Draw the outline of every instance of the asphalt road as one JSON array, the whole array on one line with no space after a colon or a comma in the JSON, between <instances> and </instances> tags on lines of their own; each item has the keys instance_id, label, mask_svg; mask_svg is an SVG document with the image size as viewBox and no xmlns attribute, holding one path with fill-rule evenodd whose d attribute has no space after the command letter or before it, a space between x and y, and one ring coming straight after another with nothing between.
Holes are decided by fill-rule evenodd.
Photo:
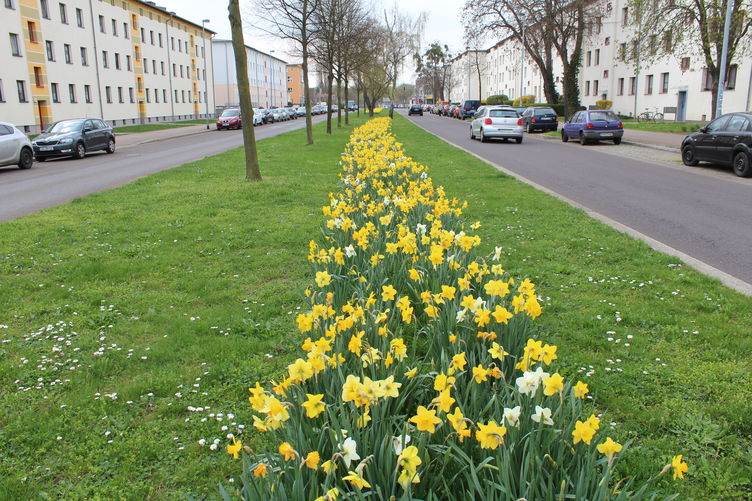
<instances>
[{"instance_id":1,"label":"asphalt road","mask_svg":"<svg viewBox=\"0 0 752 501\"><path fill-rule=\"evenodd\" d=\"M10 167L0 169L0 221L9 220L86 195L119 186L150 174L214 155L242 145L242 131L211 131L193 135L166 139L155 142L119 147L112 156L102 152L93 152L79 160L65 158L34 163L31 170L20 170ZM304 118L291 121L263 125L255 129L257 140L271 137L305 127ZM326 119L324 115L314 117L314 123Z\"/></svg>"},{"instance_id":2,"label":"asphalt road","mask_svg":"<svg viewBox=\"0 0 752 501\"><path fill-rule=\"evenodd\" d=\"M428 131L509 171L525 178L563 197L744 282L742 289L752 283L752 179L737 178L731 170L708 166L680 167L621 157L603 151L616 146L609 144L584 146L526 135L521 146L511 142L482 143L469 139L469 123L428 114L408 118Z\"/></svg>"}]
</instances>

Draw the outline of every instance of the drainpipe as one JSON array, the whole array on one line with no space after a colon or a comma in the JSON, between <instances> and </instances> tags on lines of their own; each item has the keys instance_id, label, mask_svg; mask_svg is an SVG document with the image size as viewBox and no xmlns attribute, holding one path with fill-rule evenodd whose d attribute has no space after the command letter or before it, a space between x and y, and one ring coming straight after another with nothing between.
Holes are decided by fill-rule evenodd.
<instances>
[{"instance_id":1,"label":"drainpipe","mask_svg":"<svg viewBox=\"0 0 752 501\"><path fill-rule=\"evenodd\" d=\"M168 74L170 90L170 94L171 112L172 116L171 120L175 121L175 110L174 112L175 97L173 87L172 76L173 76L172 72L171 53L172 48L170 43L169 28L173 21L173 15L171 12L170 14L169 26L166 21L165 26L165 33L167 50L168 56Z\"/></svg>"},{"instance_id":2,"label":"drainpipe","mask_svg":"<svg viewBox=\"0 0 752 501\"><path fill-rule=\"evenodd\" d=\"M101 118L105 120L103 109L103 105L99 64L99 54L96 39L96 33L94 19L94 14L92 0L89 0L90 14L90 19L93 41L94 55L93 60L95 67L97 82L97 90L99 102L100 114Z\"/></svg>"},{"instance_id":3,"label":"drainpipe","mask_svg":"<svg viewBox=\"0 0 752 501\"><path fill-rule=\"evenodd\" d=\"M752 111L752 65L750 65L750 76L748 86L746 109L748 111Z\"/></svg>"}]
</instances>

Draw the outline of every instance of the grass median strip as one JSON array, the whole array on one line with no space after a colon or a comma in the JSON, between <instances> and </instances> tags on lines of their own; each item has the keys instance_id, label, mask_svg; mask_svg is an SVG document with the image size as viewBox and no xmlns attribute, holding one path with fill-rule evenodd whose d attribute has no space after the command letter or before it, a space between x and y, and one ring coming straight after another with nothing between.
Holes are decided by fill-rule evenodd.
<instances>
[{"instance_id":1,"label":"grass median strip","mask_svg":"<svg viewBox=\"0 0 752 501\"><path fill-rule=\"evenodd\" d=\"M258 142L264 182L245 183L242 151L235 150L144 178L133 183L0 225L0 385L0 436L5 444L0 455L0 491L6 499L108 499L184 500L186 495L215 499L218 484L237 473L237 465L215 443L251 424L246 392L250 382L270 377L289 363L288 353L300 343L294 332L294 314L301 303L298 289L307 279L306 245L321 223L320 205L336 184L339 158L352 128L336 129L330 138L318 124L315 146L305 147L304 129Z\"/></svg>"},{"instance_id":2,"label":"grass median strip","mask_svg":"<svg viewBox=\"0 0 752 501\"><path fill-rule=\"evenodd\" d=\"M671 459L671 454L682 452L691 465L687 482L666 487L680 492L680 499L740 499L752 489L752 466L747 459L752 437L752 387L748 382L752 349L752 300L681 264L677 259L654 251L645 245L588 217L585 213L513 179L472 156L449 145L400 117L394 121L394 130L409 156L429 166L435 185L443 185L450 194L471 203L464 216L469 220L480 220L485 253L493 250L490 243L504 242L504 267L531 278L543 300L543 314L536 323L546 331L546 341L566 346L566 358L573 364L565 376L582 378L594 388L599 407L608 409L620 440L637 439L624 462L624 470L648 477L657 458ZM499 143L499 149L514 146Z\"/></svg>"}]
</instances>

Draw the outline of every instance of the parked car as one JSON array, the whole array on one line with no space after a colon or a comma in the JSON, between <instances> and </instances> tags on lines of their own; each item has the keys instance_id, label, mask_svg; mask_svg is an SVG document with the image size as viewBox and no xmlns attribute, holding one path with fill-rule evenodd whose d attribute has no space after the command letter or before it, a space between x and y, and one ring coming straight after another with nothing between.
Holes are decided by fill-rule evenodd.
<instances>
[{"instance_id":1,"label":"parked car","mask_svg":"<svg viewBox=\"0 0 752 501\"><path fill-rule=\"evenodd\" d=\"M523 121L523 125L528 133L532 133L536 130L547 131L556 131L558 128L558 116L552 107L527 107L521 117Z\"/></svg>"},{"instance_id":2,"label":"parked car","mask_svg":"<svg viewBox=\"0 0 752 501\"><path fill-rule=\"evenodd\" d=\"M296 114L298 117L302 117L306 116L306 108L305 106L301 106L296 109Z\"/></svg>"},{"instance_id":3,"label":"parked car","mask_svg":"<svg viewBox=\"0 0 752 501\"><path fill-rule=\"evenodd\" d=\"M512 108L520 114L520 116L524 113L527 108L528 107L518 106L512 106Z\"/></svg>"},{"instance_id":4,"label":"parked car","mask_svg":"<svg viewBox=\"0 0 752 501\"><path fill-rule=\"evenodd\" d=\"M31 142L26 135L11 124L6 122L0 122L0 167L10 165L16 165L21 169L28 169L32 167L34 156Z\"/></svg>"},{"instance_id":5,"label":"parked car","mask_svg":"<svg viewBox=\"0 0 752 501\"><path fill-rule=\"evenodd\" d=\"M35 158L40 161L55 157L70 156L74 158L83 158L88 151L103 150L110 154L115 152L115 137L112 129L105 121L98 119L70 119L58 121L54 123L32 141Z\"/></svg>"},{"instance_id":6,"label":"parked car","mask_svg":"<svg viewBox=\"0 0 752 501\"><path fill-rule=\"evenodd\" d=\"M591 141L606 140L612 140L616 145L620 144L623 136L623 125L620 119L613 111L607 110L584 110L575 113L568 121L563 124L561 131L562 142L566 142L570 139L578 139L583 146Z\"/></svg>"},{"instance_id":7,"label":"parked car","mask_svg":"<svg viewBox=\"0 0 752 501\"><path fill-rule=\"evenodd\" d=\"M422 107L418 104L414 104L409 107L408 115L410 116L414 114L418 115L423 116L423 111Z\"/></svg>"},{"instance_id":8,"label":"parked car","mask_svg":"<svg viewBox=\"0 0 752 501\"><path fill-rule=\"evenodd\" d=\"M450 110L452 106L453 105L447 104L446 104L441 107L440 112L439 114L442 116L450 116Z\"/></svg>"},{"instance_id":9,"label":"parked car","mask_svg":"<svg viewBox=\"0 0 752 501\"><path fill-rule=\"evenodd\" d=\"M481 142L486 142L490 138L514 139L519 145L523 140L523 130L522 121L517 112L506 107L494 106L483 106L475 114L470 126L470 139L479 138Z\"/></svg>"},{"instance_id":10,"label":"parked car","mask_svg":"<svg viewBox=\"0 0 752 501\"><path fill-rule=\"evenodd\" d=\"M721 116L699 130L685 137L682 144L682 159L685 165L696 166L700 160L727 166L732 166L735 174L741 177L752 177L752 113L732 113Z\"/></svg>"},{"instance_id":11,"label":"parked car","mask_svg":"<svg viewBox=\"0 0 752 501\"><path fill-rule=\"evenodd\" d=\"M217 130L228 129L228 130L233 128L238 129L242 128L242 120L240 108L227 108L221 113L216 122L216 126Z\"/></svg>"},{"instance_id":12,"label":"parked car","mask_svg":"<svg viewBox=\"0 0 752 501\"><path fill-rule=\"evenodd\" d=\"M263 125L263 117L260 109L254 108L253 111L253 124L254 126Z\"/></svg>"},{"instance_id":13,"label":"parked car","mask_svg":"<svg viewBox=\"0 0 752 501\"><path fill-rule=\"evenodd\" d=\"M457 111L457 117L463 120L467 118L473 118L473 116L476 111L481 104L481 100L466 100L461 103L458 113Z\"/></svg>"}]
</instances>

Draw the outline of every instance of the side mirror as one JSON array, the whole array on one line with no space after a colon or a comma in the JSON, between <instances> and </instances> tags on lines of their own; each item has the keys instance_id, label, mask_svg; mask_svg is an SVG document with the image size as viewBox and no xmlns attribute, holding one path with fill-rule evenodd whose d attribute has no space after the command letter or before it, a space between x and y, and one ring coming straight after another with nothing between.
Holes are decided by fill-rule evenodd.
<instances>
[{"instance_id":1,"label":"side mirror","mask_svg":"<svg viewBox=\"0 0 752 501\"><path fill-rule=\"evenodd\" d=\"M93 130L89 127L87 127L83 129L83 131L84 133L92 131Z\"/></svg>"},{"instance_id":2,"label":"side mirror","mask_svg":"<svg viewBox=\"0 0 752 501\"><path fill-rule=\"evenodd\" d=\"M707 126L705 126L701 128L700 127L699 132L704 133L708 132L707 131Z\"/></svg>"}]
</instances>

